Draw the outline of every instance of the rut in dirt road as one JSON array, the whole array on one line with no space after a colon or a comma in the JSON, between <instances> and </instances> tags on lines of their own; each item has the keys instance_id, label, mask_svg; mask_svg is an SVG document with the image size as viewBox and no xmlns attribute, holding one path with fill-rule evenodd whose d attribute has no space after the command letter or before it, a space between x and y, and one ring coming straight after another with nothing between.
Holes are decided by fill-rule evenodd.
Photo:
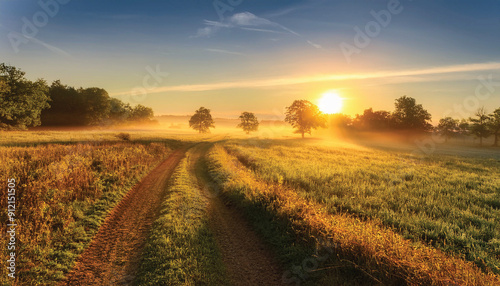
<instances>
[{"instance_id":1,"label":"rut in dirt road","mask_svg":"<svg viewBox=\"0 0 500 286\"><path fill-rule=\"evenodd\" d=\"M60 285L127 285L134 279L136 270L148 232L154 221L158 217L161 204L165 194L167 182L177 165L184 156L186 150L176 150L170 156L152 171L139 183L131 190L127 194L111 212L102 225L88 248L82 253L73 269L68 275L67 279Z\"/></svg>"},{"instance_id":2,"label":"rut in dirt road","mask_svg":"<svg viewBox=\"0 0 500 286\"><path fill-rule=\"evenodd\" d=\"M201 144L196 147L194 159L195 164L191 167L191 171L195 173L200 187L205 193L209 199L208 209L209 213L210 226L215 235L230 280L232 285L283 285L282 280L283 270L281 266L278 262L269 248L251 228L247 222L237 210L226 204L217 196L217 192L206 194L215 191L206 189L214 185L208 176L204 157L212 144Z\"/></svg>"}]
</instances>

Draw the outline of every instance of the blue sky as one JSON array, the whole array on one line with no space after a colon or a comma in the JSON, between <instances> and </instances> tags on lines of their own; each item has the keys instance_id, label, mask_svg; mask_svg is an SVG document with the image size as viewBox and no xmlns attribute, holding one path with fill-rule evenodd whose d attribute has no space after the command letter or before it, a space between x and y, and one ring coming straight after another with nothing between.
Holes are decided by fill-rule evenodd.
<instances>
[{"instance_id":1,"label":"blue sky","mask_svg":"<svg viewBox=\"0 0 500 286\"><path fill-rule=\"evenodd\" d=\"M345 99L343 112L352 115L369 108L392 110L395 98L405 95L413 97L433 114L434 122L446 114L457 118L469 116L479 106L484 106L491 111L500 105L500 1L412 1L408 0L370 1L260 1L240 0L200 1L144 1L44 0L40 1L14 0L0 0L0 60L23 69L29 78L43 78L50 82L57 79L69 85L86 87L95 86L104 88L113 96L134 104L139 103L153 107L157 114L190 114L201 105L210 108L216 116L236 116L242 111L253 111L265 118L279 117L285 107L295 99L306 99L316 102L327 90L335 90ZM365 40L356 45L355 37ZM351 53L346 57L346 46ZM378 21L374 14L382 15Z\"/></svg>"}]
</instances>

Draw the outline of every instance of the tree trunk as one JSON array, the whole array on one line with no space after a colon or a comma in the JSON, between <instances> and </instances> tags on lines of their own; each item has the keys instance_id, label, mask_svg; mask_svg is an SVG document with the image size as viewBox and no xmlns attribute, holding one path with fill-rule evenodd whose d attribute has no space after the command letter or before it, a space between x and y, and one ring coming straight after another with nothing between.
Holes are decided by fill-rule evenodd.
<instances>
[{"instance_id":1,"label":"tree trunk","mask_svg":"<svg viewBox=\"0 0 500 286\"><path fill-rule=\"evenodd\" d=\"M302 132L302 139L304 139L304 132Z\"/></svg>"},{"instance_id":2,"label":"tree trunk","mask_svg":"<svg viewBox=\"0 0 500 286\"><path fill-rule=\"evenodd\" d=\"M495 134L495 138L493 146L498 146L498 140L499 134L497 134L499 133Z\"/></svg>"},{"instance_id":3,"label":"tree trunk","mask_svg":"<svg viewBox=\"0 0 500 286\"><path fill-rule=\"evenodd\" d=\"M480 146L482 146L483 138L481 137L479 137L480 141Z\"/></svg>"}]
</instances>

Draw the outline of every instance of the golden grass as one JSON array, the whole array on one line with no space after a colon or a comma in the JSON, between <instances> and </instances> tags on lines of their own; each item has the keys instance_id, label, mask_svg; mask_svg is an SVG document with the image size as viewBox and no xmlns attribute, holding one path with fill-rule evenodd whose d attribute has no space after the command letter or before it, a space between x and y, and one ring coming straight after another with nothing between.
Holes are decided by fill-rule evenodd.
<instances>
[{"instance_id":1,"label":"golden grass","mask_svg":"<svg viewBox=\"0 0 500 286\"><path fill-rule=\"evenodd\" d=\"M472 263L459 258L448 255L434 248L418 243L413 243L391 230L383 227L375 221L369 220L363 221L345 214L329 214L321 204L309 201L299 196L295 191L278 184L269 184L256 179L236 158L228 154L222 146L217 146L210 152L209 159L216 182L223 182L224 192L239 192L248 202L264 204L274 212L276 216L289 222L298 236L320 240L327 239L337 246L336 251L340 258L355 265L376 279L380 280L385 284L396 284L404 282L409 285L500 285L499 277L490 273L484 273Z\"/></svg>"}]
</instances>

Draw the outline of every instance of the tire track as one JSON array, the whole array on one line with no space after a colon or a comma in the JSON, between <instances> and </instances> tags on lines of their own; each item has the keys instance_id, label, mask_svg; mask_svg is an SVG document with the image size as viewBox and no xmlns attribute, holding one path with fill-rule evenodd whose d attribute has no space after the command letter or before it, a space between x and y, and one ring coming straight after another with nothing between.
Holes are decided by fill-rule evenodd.
<instances>
[{"instance_id":1,"label":"tire track","mask_svg":"<svg viewBox=\"0 0 500 286\"><path fill-rule=\"evenodd\" d=\"M129 285L133 281L140 259L145 241L152 224L159 214L161 203L164 197L167 183L177 165L184 156L186 150L182 149L173 152L170 156L152 171L123 198L107 217L87 249L81 254L74 267L65 280L60 285Z\"/></svg>"},{"instance_id":2,"label":"tire track","mask_svg":"<svg viewBox=\"0 0 500 286\"><path fill-rule=\"evenodd\" d=\"M216 237L216 240L220 250L232 285L283 285L282 280L283 270L270 249L262 240L251 228L238 210L224 203L213 188L215 187L208 175L205 161L205 156L212 144L206 143L201 143L196 147L190 169L196 176L200 189L209 200L208 207L210 226Z\"/></svg>"}]
</instances>

